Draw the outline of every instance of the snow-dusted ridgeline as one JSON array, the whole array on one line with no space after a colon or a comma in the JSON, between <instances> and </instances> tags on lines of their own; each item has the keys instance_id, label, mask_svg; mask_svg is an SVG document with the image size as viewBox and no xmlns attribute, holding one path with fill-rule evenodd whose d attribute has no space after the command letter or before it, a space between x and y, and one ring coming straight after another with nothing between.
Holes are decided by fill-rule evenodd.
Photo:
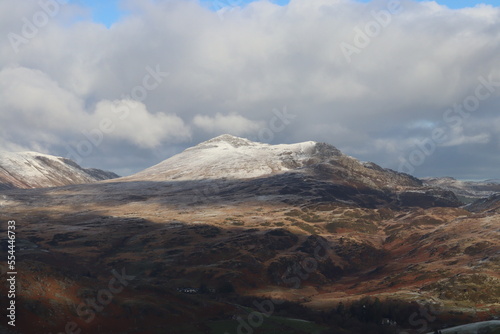
<instances>
[{"instance_id":1,"label":"snow-dusted ridgeline","mask_svg":"<svg viewBox=\"0 0 500 334\"><path fill-rule=\"evenodd\" d=\"M119 177L115 174L97 169L86 169L81 167L73 161L65 158L48 155L34 152L0 152L0 189L21 188L38 188L60 186L85 183L91 183L107 179Z\"/></svg>"},{"instance_id":2,"label":"snow-dusted ridgeline","mask_svg":"<svg viewBox=\"0 0 500 334\"><path fill-rule=\"evenodd\" d=\"M269 145L225 134L194 146L156 165L136 174L117 180L122 181L181 181L246 179L268 177L274 175L286 173L302 173L330 180L347 183L353 181L376 187L399 186L420 186L422 182L410 176L386 169L372 163L363 163L354 158L344 154L332 145L310 141L292 144Z\"/></svg>"},{"instance_id":3,"label":"snow-dusted ridgeline","mask_svg":"<svg viewBox=\"0 0 500 334\"><path fill-rule=\"evenodd\" d=\"M300 167L310 158L316 144L312 141L294 144L272 145L254 142L247 139L226 135L222 135L193 147L158 164L134 175L133 178L153 180L189 180L212 179L244 179L258 177L286 171Z\"/></svg>"}]
</instances>

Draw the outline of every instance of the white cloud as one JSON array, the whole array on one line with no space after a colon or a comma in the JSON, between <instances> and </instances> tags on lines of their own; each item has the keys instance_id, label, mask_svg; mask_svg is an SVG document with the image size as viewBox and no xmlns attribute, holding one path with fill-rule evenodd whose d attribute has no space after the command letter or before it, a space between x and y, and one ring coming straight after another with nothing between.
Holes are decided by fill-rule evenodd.
<instances>
[{"instance_id":1,"label":"white cloud","mask_svg":"<svg viewBox=\"0 0 500 334\"><path fill-rule=\"evenodd\" d=\"M3 129L4 140L8 137L16 137L24 142L38 141L50 144L54 144L58 142L57 133L65 133L75 131L85 118L83 107L84 102L72 93L62 88L44 72L23 67L3 68L0 73L0 119Z\"/></svg>"},{"instance_id":2,"label":"white cloud","mask_svg":"<svg viewBox=\"0 0 500 334\"><path fill-rule=\"evenodd\" d=\"M142 148L153 148L158 146L164 141L184 141L189 140L191 136L189 127L186 126L181 118L175 115L171 115L160 112L154 114L149 112L144 104L140 102L132 100L117 100L113 101L101 101L97 106L92 118L93 129L99 129L104 128L110 138L121 139L126 140Z\"/></svg>"},{"instance_id":3,"label":"white cloud","mask_svg":"<svg viewBox=\"0 0 500 334\"><path fill-rule=\"evenodd\" d=\"M0 120L2 124L11 125L4 128L3 134L10 135L18 134L22 136L21 142L30 142L31 149L46 150L43 145L50 145L57 144L60 139L57 135L73 134L80 135L84 131L91 131L100 129L102 120L108 120L104 127L113 130L106 134L108 138L124 140L143 148L150 148L158 146L164 140L180 141L190 139L190 132L189 128L180 117L159 112L155 113L149 112L143 103L132 100L100 101L93 112L86 112L84 102L74 93L62 88L46 74L41 71L18 67L19 68L5 68L0 73L0 108L6 112L0 113Z\"/></svg>"}]
</instances>

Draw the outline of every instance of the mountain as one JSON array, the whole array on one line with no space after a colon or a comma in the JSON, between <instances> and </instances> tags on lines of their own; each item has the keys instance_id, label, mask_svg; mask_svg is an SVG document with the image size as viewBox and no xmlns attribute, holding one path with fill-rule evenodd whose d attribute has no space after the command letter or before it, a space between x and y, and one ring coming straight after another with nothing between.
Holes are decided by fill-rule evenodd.
<instances>
[{"instance_id":1,"label":"mountain","mask_svg":"<svg viewBox=\"0 0 500 334\"><path fill-rule=\"evenodd\" d=\"M77 324L83 333L156 333L168 327L174 333L347 333L423 333L478 321L493 320L500 312L500 245L499 214L489 203L476 211L466 210L452 192L424 184L416 178L347 156L330 144L312 142L284 145L267 145L232 136L224 135L195 146L135 175L88 184L77 184L51 188L0 190L0 223L16 219L17 271L22 273L22 287L16 295L17 315L22 320L16 328L20 333L61 332L69 324ZM0 294L8 295L8 285L0 285ZM8 251L7 232L0 244ZM7 262L0 263L0 271L7 272ZM5 298L0 300L0 307L9 307Z\"/></svg>"},{"instance_id":2,"label":"mountain","mask_svg":"<svg viewBox=\"0 0 500 334\"><path fill-rule=\"evenodd\" d=\"M464 181L449 177L431 177L422 179L424 183L430 186L437 187L452 191L464 201L468 203L478 199L488 197L496 193L500 193L500 184L497 180L475 181Z\"/></svg>"},{"instance_id":3,"label":"mountain","mask_svg":"<svg viewBox=\"0 0 500 334\"><path fill-rule=\"evenodd\" d=\"M316 196L318 201L325 200L336 200L374 206L396 202L400 205L417 206L441 205L446 206L459 206L460 203L452 192L433 187L424 187L420 180L410 175L383 168L373 163L361 162L354 158L344 154L332 145L310 141L294 144L269 145L225 134L202 143L132 176L121 178L120 181L176 182L211 181L221 191L231 184L233 194L238 192L238 188L244 189L255 188L253 195L293 195L311 197Z\"/></svg>"},{"instance_id":4,"label":"mountain","mask_svg":"<svg viewBox=\"0 0 500 334\"><path fill-rule=\"evenodd\" d=\"M466 208L471 211L474 212L483 212L487 211L494 212L500 212L500 193L497 193L486 198L482 198L474 202L467 205Z\"/></svg>"},{"instance_id":5,"label":"mountain","mask_svg":"<svg viewBox=\"0 0 500 334\"><path fill-rule=\"evenodd\" d=\"M32 152L22 152L18 153L6 152L0 152L0 189L25 188L31 188L54 187L75 184L88 183L120 177L114 173L92 168L86 169L81 167L73 161L65 158Z\"/></svg>"},{"instance_id":6,"label":"mountain","mask_svg":"<svg viewBox=\"0 0 500 334\"><path fill-rule=\"evenodd\" d=\"M167 181L175 180L242 179L258 178L290 172L294 172L318 176L322 173L324 179L333 180L345 180L346 177L371 186L384 187L410 186L417 187L422 185L421 181L409 175L382 168L372 163L362 163L357 160L342 153L332 145L310 141L294 144L271 145L256 142L226 134L202 143L126 179L134 180Z\"/></svg>"},{"instance_id":7,"label":"mountain","mask_svg":"<svg viewBox=\"0 0 500 334\"><path fill-rule=\"evenodd\" d=\"M157 181L178 180L225 179L245 179L265 176L284 172L303 167L311 161L315 155L316 142L307 142L289 145L271 145L253 142L249 140L229 135L223 135L202 143L185 151L154 166L134 175L131 179L136 180L153 180ZM339 157L341 152L335 152Z\"/></svg>"}]
</instances>

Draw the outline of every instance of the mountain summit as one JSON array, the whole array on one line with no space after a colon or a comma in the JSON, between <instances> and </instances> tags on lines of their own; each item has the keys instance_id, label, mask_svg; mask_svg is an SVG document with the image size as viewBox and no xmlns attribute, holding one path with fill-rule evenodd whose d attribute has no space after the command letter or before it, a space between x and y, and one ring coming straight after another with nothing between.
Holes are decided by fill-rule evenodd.
<instances>
[{"instance_id":1,"label":"mountain summit","mask_svg":"<svg viewBox=\"0 0 500 334\"><path fill-rule=\"evenodd\" d=\"M228 179L243 179L259 177L288 171L305 166L314 156L317 143L311 141L297 144L272 145L255 142L226 134L201 143L133 176L134 179L143 179L159 181L174 180Z\"/></svg>"}]
</instances>

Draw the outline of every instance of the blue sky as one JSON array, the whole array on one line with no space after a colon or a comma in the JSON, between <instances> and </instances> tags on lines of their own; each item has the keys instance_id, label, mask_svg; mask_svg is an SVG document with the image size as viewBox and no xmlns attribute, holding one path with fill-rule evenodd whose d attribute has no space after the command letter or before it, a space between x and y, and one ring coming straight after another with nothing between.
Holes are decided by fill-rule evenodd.
<instances>
[{"instance_id":1,"label":"blue sky","mask_svg":"<svg viewBox=\"0 0 500 334\"><path fill-rule=\"evenodd\" d=\"M119 0L108 0L104 1L100 0L71 0L70 2L89 8L92 16L93 21L106 24L108 26L117 21L127 13L120 9Z\"/></svg>"},{"instance_id":2,"label":"blue sky","mask_svg":"<svg viewBox=\"0 0 500 334\"><path fill-rule=\"evenodd\" d=\"M91 14L93 21L105 24L108 27L118 20L127 13L119 7L120 0L108 0L104 1L100 0L71 0L71 2L79 4L90 9ZM438 3L454 9L468 7L472 7L483 3L498 6L498 0L437 0ZM199 0L210 7L210 3L215 4L211 7L217 8L226 3L248 3L255 0ZM286 5L290 0L274 0L273 2L282 5ZM369 2L372 0L357 0L361 2Z\"/></svg>"}]
</instances>

